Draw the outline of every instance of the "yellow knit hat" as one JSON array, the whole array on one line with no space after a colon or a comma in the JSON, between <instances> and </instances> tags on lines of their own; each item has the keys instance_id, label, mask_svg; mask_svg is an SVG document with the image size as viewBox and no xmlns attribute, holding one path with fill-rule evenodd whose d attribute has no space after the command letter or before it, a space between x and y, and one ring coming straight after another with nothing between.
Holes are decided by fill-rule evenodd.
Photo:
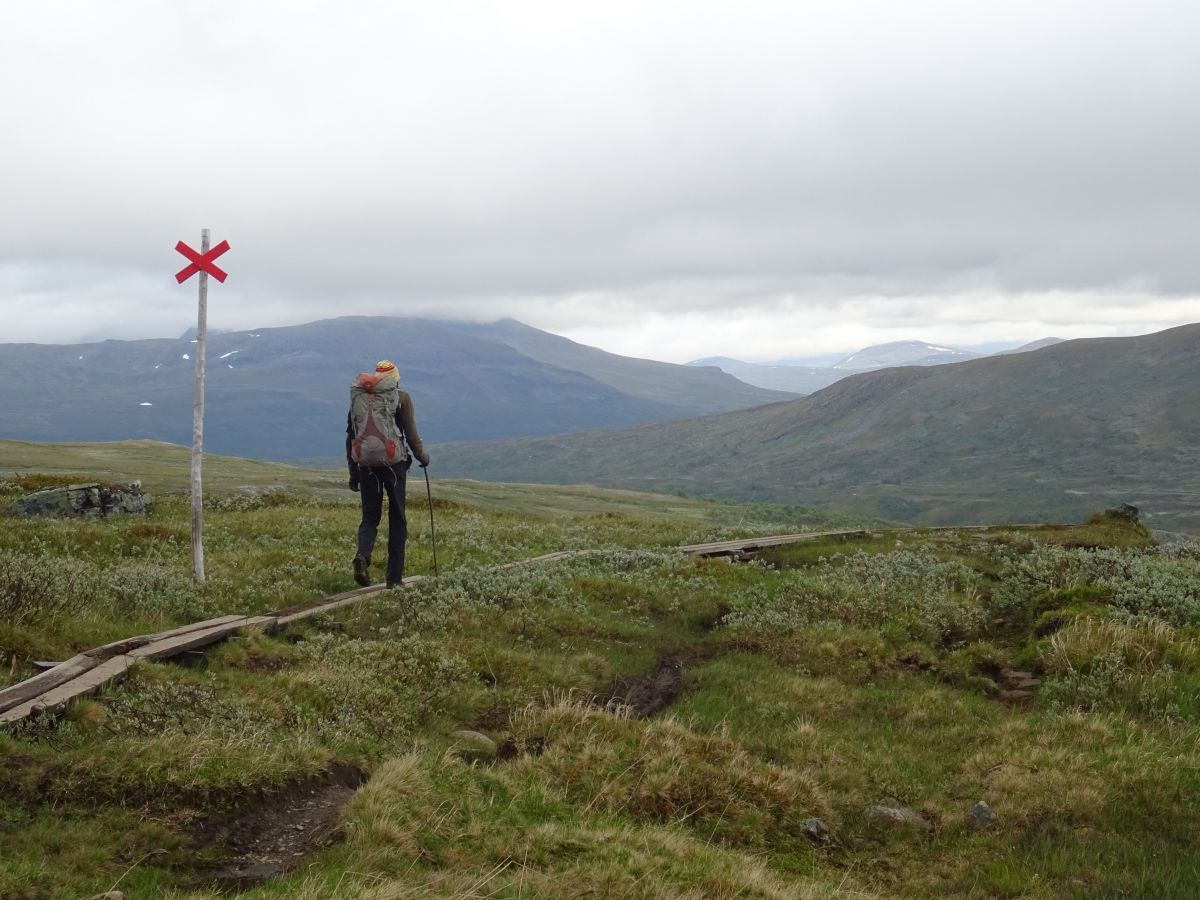
<instances>
[{"instance_id":1,"label":"yellow knit hat","mask_svg":"<svg viewBox=\"0 0 1200 900\"><path fill-rule=\"evenodd\" d=\"M393 378L398 381L399 379L399 373L394 363L388 360L382 360L377 363L375 370L376 374Z\"/></svg>"}]
</instances>

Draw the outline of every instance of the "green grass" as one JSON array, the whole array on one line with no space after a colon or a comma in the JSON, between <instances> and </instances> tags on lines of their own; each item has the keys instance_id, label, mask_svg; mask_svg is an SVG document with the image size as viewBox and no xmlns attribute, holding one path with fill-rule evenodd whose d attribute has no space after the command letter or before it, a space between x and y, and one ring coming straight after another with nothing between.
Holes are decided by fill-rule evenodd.
<instances>
[{"instance_id":1,"label":"green grass","mask_svg":"<svg viewBox=\"0 0 1200 900\"><path fill-rule=\"evenodd\" d=\"M1084 528L890 533L776 549L750 565L685 558L672 545L796 528L795 511L589 490L456 483L435 485L441 576L271 636L249 635L209 649L204 668L147 663L62 718L0 733L0 898L86 897L117 885L127 896L212 897L222 890L209 879L226 852L204 842L210 826L348 768L370 777L339 815L341 842L310 854L301 868L248 890L252 897L1019 897L1192 896L1199 876L1194 852L1200 765L1200 553L1193 547L1159 551L1137 528L1101 519ZM0 654L4 682L30 675L32 660L61 657L111 639L208 615L272 609L348 588L357 506L334 474L213 459L208 526L209 585L191 583L186 499L165 490L149 519L0 522ZM665 656L680 662L684 691L665 711L639 721L606 702L633 678L653 672ZM415 484L410 509L410 574L430 571L427 510ZM468 763L454 750L460 728L485 731L505 748L497 761ZM890 798L919 813L931 828L882 828L862 812ZM495 571L487 565L569 547L600 551L551 565ZM1043 679L1026 702L1004 702L1005 671L1022 666ZM61 460L70 475L137 473L85 457ZM0 502L53 475L29 464L19 485L10 476ZM993 830L968 826L966 812L980 799L997 811ZM815 845L802 824L813 817L826 822L836 840ZM257 477L281 480L281 490L263 493L237 489ZM168 448L147 465L174 465Z\"/></svg>"}]
</instances>

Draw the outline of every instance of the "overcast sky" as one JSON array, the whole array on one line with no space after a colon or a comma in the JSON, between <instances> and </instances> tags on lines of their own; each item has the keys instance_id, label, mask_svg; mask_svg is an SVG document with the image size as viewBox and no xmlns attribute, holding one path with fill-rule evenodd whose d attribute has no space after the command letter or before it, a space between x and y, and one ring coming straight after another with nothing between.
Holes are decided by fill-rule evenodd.
<instances>
[{"instance_id":1,"label":"overcast sky","mask_svg":"<svg viewBox=\"0 0 1200 900\"><path fill-rule=\"evenodd\" d=\"M857 349L871 343L916 338L963 347L998 341L1143 333L1200 319L1200 4L1193 2L961 2L553 0L549 2L54 2L0 4L0 342L176 336L195 322L196 280L176 286L177 239L197 246L202 225L234 247L222 260L230 280L210 288L209 327L230 329L289 324L349 313L484 318L509 317L618 352L677 361L718 354L759 361Z\"/></svg>"}]
</instances>

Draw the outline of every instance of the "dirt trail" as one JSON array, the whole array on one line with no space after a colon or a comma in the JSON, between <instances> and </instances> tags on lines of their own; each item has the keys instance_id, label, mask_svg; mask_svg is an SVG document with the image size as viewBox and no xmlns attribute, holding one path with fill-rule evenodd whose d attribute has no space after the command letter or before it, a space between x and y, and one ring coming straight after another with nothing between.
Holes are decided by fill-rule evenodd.
<instances>
[{"instance_id":1,"label":"dirt trail","mask_svg":"<svg viewBox=\"0 0 1200 900\"><path fill-rule=\"evenodd\" d=\"M199 847L217 847L229 854L221 868L204 876L203 880L227 888L247 888L297 867L308 854L336 842L339 813L367 778L362 772L351 767L340 766L317 778L294 785L278 794L253 803L230 814L206 819L196 828L195 839Z\"/></svg>"}]
</instances>

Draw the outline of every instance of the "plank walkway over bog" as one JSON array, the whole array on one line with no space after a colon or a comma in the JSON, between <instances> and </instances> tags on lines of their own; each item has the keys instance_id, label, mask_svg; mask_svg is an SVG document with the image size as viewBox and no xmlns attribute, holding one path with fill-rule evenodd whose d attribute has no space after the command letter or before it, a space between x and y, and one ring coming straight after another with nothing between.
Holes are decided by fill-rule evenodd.
<instances>
[{"instance_id":1,"label":"plank walkway over bog","mask_svg":"<svg viewBox=\"0 0 1200 900\"><path fill-rule=\"evenodd\" d=\"M763 548L832 537L862 537L872 532L860 529L780 535L682 546L678 548L681 552L705 557L748 554Z\"/></svg>"},{"instance_id":2,"label":"plank walkway over bog","mask_svg":"<svg viewBox=\"0 0 1200 900\"><path fill-rule=\"evenodd\" d=\"M52 714L62 710L74 699L94 692L106 683L122 676L133 666L144 660L164 659L221 641L238 634L258 631L275 632L302 620L326 613L387 591L383 583L334 595L267 615L228 615L161 632L132 637L83 652L23 682L0 690L0 728L33 716ZM693 556L745 556L763 548L826 538L863 536L871 532L859 529L769 536L682 546L675 549ZM495 566L501 569L560 561L591 552L586 549L556 552ZM405 587L428 576L414 576L404 579Z\"/></svg>"}]
</instances>

